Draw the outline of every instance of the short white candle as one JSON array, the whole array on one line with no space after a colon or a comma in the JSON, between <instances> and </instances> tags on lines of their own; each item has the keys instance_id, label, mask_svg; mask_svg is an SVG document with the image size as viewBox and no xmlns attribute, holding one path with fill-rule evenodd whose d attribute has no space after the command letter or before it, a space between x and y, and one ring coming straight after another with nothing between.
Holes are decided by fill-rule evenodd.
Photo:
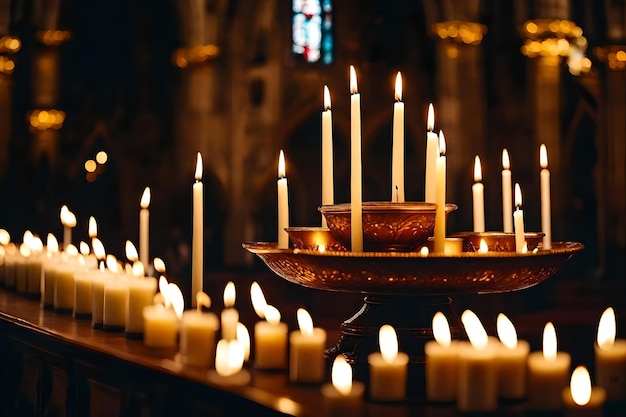
<instances>
[{"instance_id":1,"label":"short white candle","mask_svg":"<svg viewBox=\"0 0 626 417\"><path fill-rule=\"evenodd\" d=\"M392 190L391 202L405 202L404 165L404 144L405 140L404 125L405 120L404 111L404 104L402 101L402 77L399 71L396 76L395 87L395 102L393 108L393 127L392 150Z\"/></svg>"},{"instance_id":2,"label":"short white candle","mask_svg":"<svg viewBox=\"0 0 626 417\"><path fill-rule=\"evenodd\" d=\"M130 337L137 336L143 334L144 328L143 309L152 304L157 288L157 280L153 277L135 277L128 280L128 303L125 327L125 333Z\"/></svg>"},{"instance_id":3,"label":"short white candle","mask_svg":"<svg viewBox=\"0 0 626 417\"><path fill-rule=\"evenodd\" d=\"M354 252L363 252L362 208L362 168L361 145L361 113L360 94L358 93L356 72L351 64L350 69L351 116L351 174L350 178L351 212L351 250Z\"/></svg>"},{"instance_id":4,"label":"short white candle","mask_svg":"<svg viewBox=\"0 0 626 417\"><path fill-rule=\"evenodd\" d=\"M370 396L372 400L381 401L400 401L404 399L406 395L406 391L408 364L409 357L406 353L398 352L398 341L396 333L392 326L388 325L384 325L380 328L379 335L379 340L380 352L374 352L368 355L368 359L370 378Z\"/></svg>"},{"instance_id":5,"label":"short white candle","mask_svg":"<svg viewBox=\"0 0 626 417\"><path fill-rule=\"evenodd\" d=\"M203 261L204 251L203 247L204 235L204 198L202 178L203 170L201 153L198 151L195 172L195 182L192 187L193 193L193 218L192 241L192 294L196 294L203 291ZM192 306L195 307L196 298L192 296Z\"/></svg>"},{"instance_id":6,"label":"short white candle","mask_svg":"<svg viewBox=\"0 0 626 417\"><path fill-rule=\"evenodd\" d=\"M282 149L279 154L277 190L278 202L278 247L282 249L287 249L289 246L289 236L286 230L289 226L289 215L288 192L288 185L286 175L285 161Z\"/></svg>"},{"instance_id":7,"label":"short white candle","mask_svg":"<svg viewBox=\"0 0 626 417\"><path fill-rule=\"evenodd\" d=\"M180 325L180 355L182 363L193 366L204 367L213 366L216 346L216 333L219 328L219 321L216 315L212 313L202 311L202 307L210 308L211 303L209 297L204 293L198 293L196 297L197 310L184 311Z\"/></svg>"},{"instance_id":8,"label":"short white candle","mask_svg":"<svg viewBox=\"0 0 626 417\"><path fill-rule=\"evenodd\" d=\"M503 226L503 231L507 233L513 233L513 209L512 180L510 168L510 161L507 149L503 149L502 156L502 165L503 169L501 174L502 178L502 204Z\"/></svg>"},{"instance_id":9,"label":"short white candle","mask_svg":"<svg viewBox=\"0 0 626 417\"><path fill-rule=\"evenodd\" d=\"M222 338L217 344L216 348L215 363L215 370L210 370L207 375L209 382L222 386L243 386L248 384L251 378L249 372L243 369L244 357L245 352L239 341L235 340L228 341Z\"/></svg>"},{"instance_id":10,"label":"short white candle","mask_svg":"<svg viewBox=\"0 0 626 417\"><path fill-rule=\"evenodd\" d=\"M424 347L425 357L426 397L427 401L440 402L452 402L456 400L457 396L458 349L457 344L452 341L448 322L443 313L437 312L434 316L432 322L433 333L435 340L426 342Z\"/></svg>"},{"instance_id":11,"label":"short white candle","mask_svg":"<svg viewBox=\"0 0 626 417\"><path fill-rule=\"evenodd\" d=\"M515 183L515 203L516 209L513 214L515 233L515 245L517 253L524 253L526 250L526 243L525 238L524 223L523 210L521 210L522 202L522 196L520 187L518 183Z\"/></svg>"},{"instance_id":12,"label":"short white candle","mask_svg":"<svg viewBox=\"0 0 626 417\"><path fill-rule=\"evenodd\" d=\"M149 215L150 217L149 207L151 196L150 187L146 187L143 193L140 201L139 230L139 259L147 270L149 266Z\"/></svg>"},{"instance_id":13,"label":"short white candle","mask_svg":"<svg viewBox=\"0 0 626 417\"><path fill-rule=\"evenodd\" d=\"M497 328L498 336L501 342L499 346L497 357L498 375L498 394L500 398L509 399L523 399L526 395L526 379L527 360L530 348L529 343L526 341L517 339L517 334L513 324L504 314L500 313L497 318Z\"/></svg>"},{"instance_id":14,"label":"short white candle","mask_svg":"<svg viewBox=\"0 0 626 417\"><path fill-rule=\"evenodd\" d=\"M321 205L330 205L334 204L334 186L333 153L332 115L330 94L327 86L325 84L323 92L324 110L322 113L322 195ZM327 223L325 218L322 214L322 227L327 227Z\"/></svg>"},{"instance_id":15,"label":"short white candle","mask_svg":"<svg viewBox=\"0 0 626 417\"><path fill-rule=\"evenodd\" d=\"M91 318L92 312L92 300L93 284L92 273L87 271L83 271L75 274L74 277L74 301L73 316L76 318Z\"/></svg>"},{"instance_id":16,"label":"short white candle","mask_svg":"<svg viewBox=\"0 0 626 417\"><path fill-rule=\"evenodd\" d=\"M325 410L324 416L335 417L356 416L361 415L362 409L362 399L365 389L364 384L358 381L352 381L352 368L347 362L344 356L340 354L334 360L331 371L331 383L322 385L321 392L324 400Z\"/></svg>"},{"instance_id":17,"label":"short white candle","mask_svg":"<svg viewBox=\"0 0 626 417\"><path fill-rule=\"evenodd\" d=\"M26 293L30 296L34 296L39 297L41 292L42 282L43 254L43 244L40 238L35 235L30 241L29 246L31 250L31 253L26 262Z\"/></svg>"},{"instance_id":18,"label":"short white candle","mask_svg":"<svg viewBox=\"0 0 626 417\"><path fill-rule=\"evenodd\" d=\"M548 159L546 146L543 143L540 147L540 164L541 168L540 177L541 207L541 217L542 231L544 234L542 244L542 249L547 250L551 249L552 238L551 237L551 208L550 185L550 172L548 168Z\"/></svg>"},{"instance_id":19,"label":"short white candle","mask_svg":"<svg viewBox=\"0 0 626 417\"><path fill-rule=\"evenodd\" d=\"M594 346L595 356L595 375L596 383L605 389L608 401L622 401L626 399L626 340L622 339L615 339L616 335L616 325L615 314L613 308L609 307L604 312L601 317L598 328L597 337L597 341Z\"/></svg>"},{"instance_id":20,"label":"short white candle","mask_svg":"<svg viewBox=\"0 0 626 417\"><path fill-rule=\"evenodd\" d=\"M553 324L549 322L545 326L543 334L543 352L531 352L528 358L528 409L545 411L552 410L559 410L562 405L561 391L567 386L571 361L571 357L567 352L557 352L557 341L555 329Z\"/></svg>"},{"instance_id":21,"label":"short white candle","mask_svg":"<svg viewBox=\"0 0 626 417\"><path fill-rule=\"evenodd\" d=\"M105 283L104 289L103 312L103 328L109 330L117 330L121 331L125 328L128 303L128 284L126 278L117 278L119 279L109 280Z\"/></svg>"},{"instance_id":22,"label":"short white candle","mask_svg":"<svg viewBox=\"0 0 626 417\"><path fill-rule=\"evenodd\" d=\"M27 243L22 243L16 260L15 286L17 293L26 293L27 283L27 264L29 259L31 255L31 250Z\"/></svg>"},{"instance_id":23,"label":"short white candle","mask_svg":"<svg viewBox=\"0 0 626 417\"><path fill-rule=\"evenodd\" d=\"M72 312L74 301L74 273L77 272L77 265L74 264L75 260L73 259L68 259L57 267L55 277L53 306L55 310L62 312Z\"/></svg>"},{"instance_id":24,"label":"short white candle","mask_svg":"<svg viewBox=\"0 0 626 417\"><path fill-rule=\"evenodd\" d=\"M565 417L600 417L604 416L603 408L607 395L605 389L601 387L593 387L587 369L583 366L579 366L573 371L570 382L570 387L564 388L562 392L562 398L565 409Z\"/></svg>"},{"instance_id":25,"label":"short white candle","mask_svg":"<svg viewBox=\"0 0 626 417\"><path fill-rule=\"evenodd\" d=\"M297 317L299 329L291 332L289 339L290 350L289 351L289 378L291 382L312 383L316 383L323 380L325 373L325 367L324 350L326 346L326 331L320 328L314 328L311 317L306 310L299 308L297 311Z\"/></svg>"},{"instance_id":26,"label":"short white candle","mask_svg":"<svg viewBox=\"0 0 626 417\"><path fill-rule=\"evenodd\" d=\"M484 186L482 183L482 171L480 158L477 154L475 157L474 172L474 180L475 182L472 187L473 205L473 232L485 232L485 221L484 198Z\"/></svg>"},{"instance_id":27,"label":"short white candle","mask_svg":"<svg viewBox=\"0 0 626 417\"><path fill-rule=\"evenodd\" d=\"M264 315L266 319L256 323L254 327L254 363L256 368L264 370L278 370L287 368L287 338L288 328L286 324L280 321L281 317L280 312L275 307L268 305L265 309Z\"/></svg>"},{"instance_id":28,"label":"short white candle","mask_svg":"<svg viewBox=\"0 0 626 417\"><path fill-rule=\"evenodd\" d=\"M160 304L145 307L143 311L144 325L144 335L143 342L145 346L153 348L173 348L177 346L178 328L178 318L172 309L167 309Z\"/></svg>"},{"instance_id":29,"label":"short white candle","mask_svg":"<svg viewBox=\"0 0 626 417\"><path fill-rule=\"evenodd\" d=\"M428 107L427 122L426 155L425 168L425 202L434 203L436 202L436 198L437 176L436 170L437 160L439 156L439 139L437 135L434 131L434 109L432 103Z\"/></svg>"},{"instance_id":30,"label":"short white candle","mask_svg":"<svg viewBox=\"0 0 626 417\"><path fill-rule=\"evenodd\" d=\"M224 307L221 313L221 338L227 340L232 340L236 339L236 327L239 320L239 313L234 307L236 299L236 289L234 284L231 280L225 287L223 295Z\"/></svg>"},{"instance_id":31,"label":"short white candle","mask_svg":"<svg viewBox=\"0 0 626 417\"><path fill-rule=\"evenodd\" d=\"M437 205L435 221L434 240L434 253L445 253L446 219L446 163L446 145L445 138L442 131L439 132L439 149L440 155L436 161L436 201Z\"/></svg>"}]
</instances>

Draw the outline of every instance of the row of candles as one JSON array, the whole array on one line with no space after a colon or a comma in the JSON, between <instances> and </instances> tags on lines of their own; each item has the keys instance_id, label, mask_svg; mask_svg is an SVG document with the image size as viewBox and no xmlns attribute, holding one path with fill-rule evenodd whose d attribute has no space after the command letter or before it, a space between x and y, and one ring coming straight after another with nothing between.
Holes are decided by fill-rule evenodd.
<instances>
[{"instance_id":1,"label":"row of candles","mask_svg":"<svg viewBox=\"0 0 626 417\"><path fill-rule=\"evenodd\" d=\"M444 253L446 236L445 207L446 201L446 142L442 131L437 135L434 131L434 108L430 103L427 118L425 177L425 202L438 204L434 235L434 252ZM358 92L355 67L350 66L351 120L351 181L350 186L352 251L362 251L362 189L361 126L360 94ZM502 153L502 206L503 232L516 234L516 252L525 252L524 225L521 188L515 183L515 195L513 195L512 178L508 151L504 149ZM405 202L404 181L404 144L405 140L404 125L404 104L402 100L402 76L398 71L395 84L395 102L393 108L391 202ZM333 164L333 144L331 100L328 87L324 86L323 93L324 109L321 115L322 137L322 205L334 205ZM541 221L543 236L542 249L551 250L550 176L546 147L543 143L540 147ZM285 230L289 225L289 216L287 182L283 150L279 155L278 180L278 248L287 248L289 244L288 234ZM473 203L473 232L485 232L484 187L482 183L482 168L478 154L475 158L474 173L474 183L472 187ZM322 217L322 226L326 228L326 220ZM513 200L517 209L513 211Z\"/></svg>"}]
</instances>

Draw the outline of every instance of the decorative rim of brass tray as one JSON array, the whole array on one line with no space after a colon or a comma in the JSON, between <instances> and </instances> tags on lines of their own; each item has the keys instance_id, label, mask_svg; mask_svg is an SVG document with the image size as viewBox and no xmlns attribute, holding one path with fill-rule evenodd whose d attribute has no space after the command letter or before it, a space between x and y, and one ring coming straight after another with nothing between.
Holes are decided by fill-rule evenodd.
<instances>
[{"instance_id":1,"label":"decorative rim of brass tray","mask_svg":"<svg viewBox=\"0 0 626 417\"><path fill-rule=\"evenodd\" d=\"M531 287L551 277L566 263L573 254L582 250L585 245L577 242L553 242L551 250L540 250L533 253L519 254L512 252L489 252L485 254L474 252L466 252L450 255L432 253L424 257L418 252L341 252L294 249L278 249L276 243L262 242L245 242L243 247L261 258L271 270L284 279L306 287L324 290L373 294L424 295L443 295L509 292Z\"/></svg>"}]
</instances>

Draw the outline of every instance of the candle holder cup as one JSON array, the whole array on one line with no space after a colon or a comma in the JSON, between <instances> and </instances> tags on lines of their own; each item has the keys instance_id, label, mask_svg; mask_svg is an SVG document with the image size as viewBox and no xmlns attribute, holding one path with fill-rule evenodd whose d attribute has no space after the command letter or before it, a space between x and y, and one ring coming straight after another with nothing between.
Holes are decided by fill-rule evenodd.
<instances>
[{"instance_id":1,"label":"candle holder cup","mask_svg":"<svg viewBox=\"0 0 626 417\"><path fill-rule=\"evenodd\" d=\"M286 230L295 249L316 250L346 251L346 247L336 240L335 238L328 228L318 227L289 227L284 230Z\"/></svg>"},{"instance_id":2,"label":"candle holder cup","mask_svg":"<svg viewBox=\"0 0 626 417\"><path fill-rule=\"evenodd\" d=\"M452 237L463 238L463 252L478 252L480 247L481 239L485 242L490 252L516 252L515 241L515 233L499 232L460 232L452 234ZM532 251L537 248L542 241L544 234L543 232L527 232L524 234L528 251Z\"/></svg>"}]
</instances>

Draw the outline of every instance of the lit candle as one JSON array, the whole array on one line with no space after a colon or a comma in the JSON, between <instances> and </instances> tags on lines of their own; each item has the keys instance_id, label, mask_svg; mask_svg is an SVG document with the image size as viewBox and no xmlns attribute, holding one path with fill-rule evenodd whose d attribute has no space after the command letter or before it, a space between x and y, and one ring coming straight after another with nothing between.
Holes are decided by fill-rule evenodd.
<instances>
[{"instance_id":1,"label":"lit candle","mask_svg":"<svg viewBox=\"0 0 626 417\"><path fill-rule=\"evenodd\" d=\"M439 149L440 155L436 161L436 201L437 205L435 221L434 240L434 253L445 253L446 221L446 213L445 209L446 201L446 145L445 138L442 131L439 132Z\"/></svg>"},{"instance_id":2,"label":"lit candle","mask_svg":"<svg viewBox=\"0 0 626 417\"><path fill-rule=\"evenodd\" d=\"M148 207L149 207L151 195L149 187L146 187L141 198L140 203L139 234L139 259L147 270L149 267L149 216L150 215Z\"/></svg>"},{"instance_id":3,"label":"lit candle","mask_svg":"<svg viewBox=\"0 0 626 417\"><path fill-rule=\"evenodd\" d=\"M465 310L461 317L462 322L470 342L461 343L459 347L459 362L457 404L460 411L467 412L488 412L497 410L498 389L497 380L497 370L495 361L496 355L496 350L493 345L488 343L488 336L478 317L469 310Z\"/></svg>"},{"instance_id":4,"label":"lit candle","mask_svg":"<svg viewBox=\"0 0 626 417\"><path fill-rule=\"evenodd\" d=\"M184 305L184 300L179 288L173 283L168 283L162 275L159 281L159 287L165 304L158 304L145 307L143 311L144 323L144 335L143 342L146 347L165 349L175 348L177 346L179 321L182 316Z\"/></svg>"},{"instance_id":5,"label":"lit candle","mask_svg":"<svg viewBox=\"0 0 626 417\"><path fill-rule=\"evenodd\" d=\"M567 352L557 352L557 343L556 332L553 324L550 322L545 325L543 336L543 352L532 352L528 357L528 382L527 386L528 392L528 409L546 411L560 409L562 405L561 392L567 385L569 372L571 361L571 357Z\"/></svg>"},{"instance_id":6,"label":"lit candle","mask_svg":"<svg viewBox=\"0 0 626 417\"><path fill-rule=\"evenodd\" d=\"M202 311L202 307L210 308L211 304L210 296L202 292L196 295L197 310L184 311L180 325L180 355L182 364L203 367L208 367L212 365L214 360L216 345L215 335L219 327L219 321L216 315L212 313Z\"/></svg>"},{"instance_id":7,"label":"lit candle","mask_svg":"<svg viewBox=\"0 0 626 417\"><path fill-rule=\"evenodd\" d=\"M513 210L512 205L513 201L512 190L512 185L509 155L507 149L503 149L502 156L502 165L503 169L501 174L502 178L502 203L503 225L503 231L507 233L513 233Z\"/></svg>"},{"instance_id":8,"label":"lit candle","mask_svg":"<svg viewBox=\"0 0 626 417\"><path fill-rule=\"evenodd\" d=\"M239 313L234 307L236 299L236 289L234 284L231 280L225 287L223 294L224 308L221 314L221 339L232 340L236 339L236 326L239 321Z\"/></svg>"},{"instance_id":9,"label":"lit candle","mask_svg":"<svg viewBox=\"0 0 626 417\"><path fill-rule=\"evenodd\" d=\"M64 252L64 261L57 266L55 277L53 307L59 312L64 312L71 313L73 309L74 295L74 273L77 272L78 267L77 263L78 249L70 243Z\"/></svg>"},{"instance_id":10,"label":"lit candle","mask_svg":"<svg viewBox=\"0 0 626 417\"><path fill-rule=\"evenodd\" d=\"M368 355L368 360L370 375L370 396L372 400L381 401L399 401L404 399L406 395L406 390L408 363L409 358L407 354L402 352L398 352L398 341L396 333L393 327L389 325L383 325L379 331L379 340L380 352L374 352Z\"/></svg>"},{"instance_id":11,"label":"lit candle","mask_svg":"<svg viewBox=\"0 0 626 417\"><path fill-rule=\"evenodd\" d=\"M311 316L305 309L299 308L297 311L297 318L299 329L292 332L289 337L290 350L289 351L289 378L291 382L312 383L316 383L323 380L325 373L325 367L324 350L326 346L326 331L320 328L314 328Z\"/></svg>"},{"instance_id":12,"label":"lit candle","mask_svg":"<svg viewBox=\"0 0 626 417\"><path fill-rule=\"evenodd\" d=\"M426 342L424 347L425 355L426 399L435 402L452 402L456 400L457 394L458 346L451 341L451 335L449 325L447 319L441 312L437 312L434 316L432 322L433 333L435 340Z\"/></svg>"},{"instance_id":13,"label":"lit candle","mask_svg":"<svg viewBox=\"0 0 626 417\"><path fill-rule=\"evenodd\" d=\"M248 330L246 326L242 323L238 321L237 326L236 334L237 332L237 340L241 345L244 351L244 361L247 362L250 357L250 335Z\"/></svg>"},{"instance_id":14,"label":"lit candle","mask_svg":"<svg viewBox=\"0 0 626 417\"><path fill-rule=\"evenodd\" d=\"M333 162L333 144L332 121L331 101L328 87L324 86L323 94L324 110L322 113L322 196L322 205L330 205L334 204L334 185ZM327 227L327 221L322 214L322 227Z\"/></svg>"},{"instance_id":15,"label":"lit candle","mask_svg":"<svg viewBox=\"0 0 626 417\"><path fill-rule=\"evenodd\" d=\"M125 333L128 338L140 338L144 331L144 325L143 312L144 308L151 305L155 296L157 287L157 280L153 277L144 277L142 272L141 275L128 280L128 302L125 326Z\"/></svg>"},{"instance_id":16,"label":"lit candle","mask_svg":"<svg viewBox=\"0 0 626 417\"><path fill-rule=\"evenodd\" d=\"M103 329L113 331L122 331L125 329L128 304L128 284L126 278L118 278L105 281L104 289L103 312Z\"/></svg>"},{"instance_id":17,"label":"lit candle","mask_svg":"<svg viewBox=\"0 0 626 417\"><path fill-rule=\"evenodd\" d=\"M361 115L360 94L358 93L356 73L354 68L351 64L350 69L351 116L351 184L350 188L351 196L351 250L354 252L363 252L362 208L362 170L361 147Z\"/></svg>"},{"instance_id":18,"label":"lit candle","mask_svg":"<svg viewBox=\"0 0 626 417\"><path fill-rule=\"evenodd\" d=\"M33 236L29 244L31 252L26 264L26 293L30 296L39 298L41 292L42 280L43 256L43 244L41 240L38 236Z\"/></svg>"},{"instance_id":19,"label":"lit candle","mask_svg":"<svg viewBox=\"0 0 626 417\"><path fill-rule=\"evenodd\" d=\"M615 339L616 335L616 325L615 314L613 308L609 307L604 312L601 317L598 328L597 337L597 342L594 347L595 353L595 377L597 384L605 389L608 401L621 401L626 400L626 340L622 339Z\"/></svg>"},{"instance_id":20,"label":"lit candle","mask_svg":"<svg viewBox=\"0 0 626 417\"><path fill-rule=\"evenodd\" d=\"M540 173L541 211L541 216L542 232L544 233L542 247L545 251L551 249L551 210L550 187L550 172L548 168L548 159L546 146L543 143L540 147L540 165L542 169Z\"/></svg>"},{"instance_id":21,"label":"lit candle","mask_svg":"<svg viewBox=\"0 0 626 417\"><path fill-rule=\"evenodd\" d=\"M63 205L60 212L60 220L64 227L64 241L63 248L66 249L71 244L72 240L72 230L76 225L76 218L74 214L70 211L66 205Z\"/></svg>"},{"instance_id":22,"label":"lit candle","mask_svg":"<svg viewBox=\"0 0 626 417\"><path fill-rule=\"evenodd\" d=\"M257 282L253 283L255 289L251 288L251 295L253 307L258 316L265 319L256 323L254 327L254 349L255 367L265 370L275 370L287 368L287 337L288 329L286 324L280 321L281 317L280 313L278 309L266 303L265 298Z\"/></svg>"},{"instance_id":23,"label":"lit candle","mask_svg":"<svg viewBox=\"0 0 626 417\"><path fill-rule=\"evenodd\" d=\"M340 417L361 415L362 403L362 399L365 388L364 384L358 381L352 381L352 368L347 362L344 356L340 354L334 360L331 371L331 383L324 384L321 389L322 394L326 408L324 415L331 417Z\"/></svg>"},{"instance_id":24,"label":"lit candle","mask_svg":"<svg viewBox=\"0 0 626 417\"><path fill-rule=\"evenodd\" d=\"M286 173L284 154L281 149L279 155L277 189L278 199L278 247L286 250L289 246L289 236L286 230L289 226L288 187Z\"/></svg>"},{"instance_id":25,"label":"lit candle","mask_svg":"<svg viewBox=\"0 0 626 417\"><path fill-rule=\"evenodd\" d=\"M526 365L530 347L527 341L517 339L517 334L514 325L504 314L500 313L497 318L497 330L498 336L501 342L498 351L497 363L498 367L498 393L500 398L509 399L521 399L525 398L526 392Z\"/></svg>"},{"instance_id":26,"label":"lit candle","mask_svg":"<svg viewBox=\"0 0 626 417\"><path fill-rule=\"evenodd\" d=\"M484 232L485 230L484 192L484 187L482 183L482 171L480 158L477 154L475 157L474 172L474 180L475 182L472 187L473 203L473 214L474 232Z\"/></svg>"},{"instance_id":27,"label":"lit candle","mask_svg":"<svg viewBox=\"0 0 626 417\"><path fill-rule=\"evenodd\" d=\"M436 202L437 175L436 170L437 160L439 156L439 149L438 144L439 140L437 135L434 131L434 109L432 103L428 107L427 124L426 155L425 170L425 201L431 203Z\"/></svg>"},{"instance_id":28,"label":"lit candle","mask_svg":"<svg viewBox=\"0 0 626 417\"><path fill-rule=\"evenodd\" d=\"M524 253L526 250L526 243L525 238L524 223L523 210L521 210L522 202L522 196L520 187L518 183L515 184L515 203L516 209L513 214L515 234L516 253Z\"/></svg>"},{"instance_id":29,"label":"lit candle","mask_svg":"<svg viewBox=\"0 0 626 417\"><path fill-rule=\"evenodd\" d=\"M46 258L43 265L42 280L41 305L44 308L50 308L53 306L54 296L54 290L56 278L56 267L58 263L58 242L53 234L49 233L47 236L46 245ZM5 257L5 269L8 265L9 256L10 254L9 247L7 247L7 251ZM8 279L8 269L5 273Z\"/></svg>"},{"instance_id":30,"label":"lit candle","mask_svg":"<svg viewBox=\"0 0 626 417\"><path fill-rule=\"evenodd\" d=\"M73 318L91 318L92 312L92 304L93 280L90 272L85 271L74 274L74 297Z\"/></svg>"},{"instance_id":31,"label":"lit candle","mask_svg":"<svg viewBox=\"0 0 626 417\"><path fill-rule=\"evenodd\" d=\"M193 221L192 244L192 294L196 294L203 291L203 250L204 228L203 224L204 214L204 206L203 202L204 196L203 190L202 175L203 171L201 154L198 151L195 173L195 182L193 185ZM196 299L192 296L192 306L195 306Z\"/></svg>"},{"instance_id":32,"label":"lit candle","mask_svg":"<svg viewBox=\"0 0 626 417\"><path fill-rule=\"evenodd\" d=\"M97 238L92 238L92 245L94 253L100 262L100 267L98 271L92 273L92 326L98 328L102 326L103 320L104 296L104 287L107 280L116 278L116 274L109 270L105 270L105 262L106 254L105 249L101 241ZM113 262L111 262L111 266L113 267ZM117 265L115 262L115 268Z\"/></svg>"},{"instance_id":33,"label":"lit candle","mask_svg":"<svg viewBox=\"0 0 626 417\"><path fill-rule=\"evenodd\" d=\"M31 254L31 250L27 242L28 238L21 244L16 262L16 281L15 285L17 293L26 293L27 277L27 271L26 266Z\"/></svg>"},{"instance_id":34,"label":"lit candle","mask_svg":"<svg viewBox=\"0 0 626 417\"><path fill-rule=\"evenodd\" d=\"M605 389L601 387L592 387L590 377L588 371L584 366L578 366L573 372L571 378L569 388L564 388L562 392L562 399L565 406L565 417L603 417L603 408L607 395Z\"/></svg>"},{"instance_id":35,"label":"lit candle","mask_svg":"<svg viewBox=\"0 0 626 417\"><path fill-rule=\"evenodd\" d=\"M405 202L404 176L404 143L405 139L404 128L404 104L402 101L402 78L399 71L396 76L395 87L395 102L393 108L393 128L392 161L392 202Z\"/></svg>"},{"instance_id":36,"label":"lit candle","mask_svg":"<svg viewBox=\"0 0 626 417\"><path fill-rule=\"evenodd\" d=\"M217 343L215 359L215 370L210 370L207 375L210 382L223 386L242 386L247 385L250 381L250 375L248 371L242 369L244 361L244 350L239 341L234 339L230 341L222 339Z\"/></svg>"}]
</instances>

